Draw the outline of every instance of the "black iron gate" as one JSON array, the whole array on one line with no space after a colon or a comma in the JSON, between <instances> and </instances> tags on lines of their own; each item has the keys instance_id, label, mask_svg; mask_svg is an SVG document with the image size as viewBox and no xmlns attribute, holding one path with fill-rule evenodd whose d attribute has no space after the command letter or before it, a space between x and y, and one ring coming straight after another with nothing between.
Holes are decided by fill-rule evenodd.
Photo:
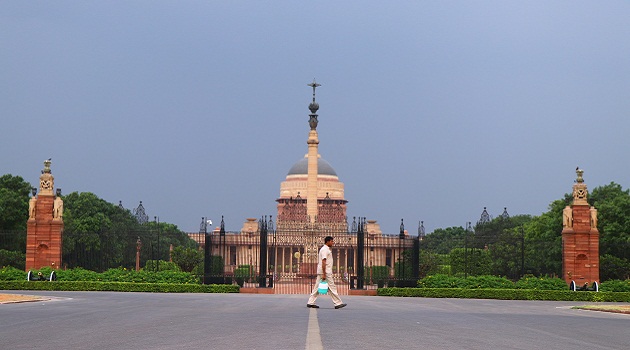
<instances>
[{"instance_id":1,"label":"black iron gate","mask_svg":"<svg viewBox=\"0 0 630 350\"><path fill-rule=\"evenodd\" d=\"M385 286L415 286L418 279L418 258L419 242L417 237L407 235L402 224L400 235L386 235L367 232L366 218L355 218L349 230L320 223L303 223L299 225L275 227L272 218L266 216L252 223L250 231L225 232L223 219L220 228L213 232L205 232L205 244L204 283L216 283L237 284L244 288L259 288L272 289L275 294L310 294L317 281L318 250L323 246L325 236L333 236L336 244L332 247L333 257L333 279L341 295L349 294L351 289L361 290L374 289Z\"/></svg>"}]
</instances>

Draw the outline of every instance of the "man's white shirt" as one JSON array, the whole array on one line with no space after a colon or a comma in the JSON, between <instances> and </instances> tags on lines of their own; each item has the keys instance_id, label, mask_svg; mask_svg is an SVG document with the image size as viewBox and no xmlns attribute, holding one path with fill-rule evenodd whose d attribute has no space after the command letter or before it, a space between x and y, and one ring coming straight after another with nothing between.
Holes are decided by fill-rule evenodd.
<instances>
[{"instance_id":1,"label":"man's white shirt","mask_svg":"<svg viewBox=\"0 0 630 350\"><path fill-rule=\"evenodd\" d=\"M325 245L320 249L319 254L319 258L318 263L317 274L323 274L322 264L322 260L326 258L326 274L328 274L332 275L333 260L333 256L332 251L327 245Z\"/></svg>"}]
</instances>

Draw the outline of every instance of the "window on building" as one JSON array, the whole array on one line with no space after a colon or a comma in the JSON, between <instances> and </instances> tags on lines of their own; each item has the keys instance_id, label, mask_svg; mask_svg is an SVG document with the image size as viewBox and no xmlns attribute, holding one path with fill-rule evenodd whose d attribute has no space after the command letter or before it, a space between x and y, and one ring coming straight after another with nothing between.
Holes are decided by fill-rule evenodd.
<instances>
[{"instance_id":1,"label":"window on building","mask_svg":"<svg viewBox=\"0 0 630 350\"><path fill-rule=\"evenodd\" d=\"M230 246L230 265L236 265L237 258L236 253L236 246Z\"/></svg>"}]
</instances>

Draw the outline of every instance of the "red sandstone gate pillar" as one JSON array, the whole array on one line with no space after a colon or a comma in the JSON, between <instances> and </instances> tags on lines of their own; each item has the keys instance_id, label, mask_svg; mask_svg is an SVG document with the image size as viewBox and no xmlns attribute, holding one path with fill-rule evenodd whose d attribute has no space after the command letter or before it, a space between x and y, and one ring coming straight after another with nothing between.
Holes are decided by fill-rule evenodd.
<instances>
[{"instance_id":1,"label":"red sandstone gate pillar","mask_svg":"<svg viewBox=\"0 0 630 350\"><path fill-rule=\"evenodd\" d=\"M563 278L569 285L572 280L579 286L596 281L599 285L599 232L597 228L597 209L590 206L587 201L588 192L582 176L584 171L576 168L577 178L576 182L573 186L573 202L571 206L567 206L563 211L563 228L562 232L563 264Z\"/></svg>"},{"instance_id":2,"label":"red sandstone gate pillar","mask_svg":"<svg viewBox=\"0 0 630 350\"><path fill-rule=\"evenodd\" d=\"M56 197L53 193L54 183L54 179L50 169L50 159L44 162L45 167L40 178L40 185L39 194L35 198L35 189L29 204L29 218L27 222L26 265L25 270L38 269L47 266L51 267L55 269L61 266L62 260L62 234L64 225L63 222L63 202L61 198L61 190L57 189Z\"/></svg>"}]
</instances>

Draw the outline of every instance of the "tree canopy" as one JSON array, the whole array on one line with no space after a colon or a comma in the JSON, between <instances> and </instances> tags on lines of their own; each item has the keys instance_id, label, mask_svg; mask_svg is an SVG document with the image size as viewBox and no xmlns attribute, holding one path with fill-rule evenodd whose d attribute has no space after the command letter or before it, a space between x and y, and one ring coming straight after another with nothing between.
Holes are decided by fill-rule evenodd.
<instances>
[{"instance_id":1,"label":"tree canopy","mask_svg":"<svg viewBox=\"0 0 630 350\"><path fill-rule=\"evenodd\" d=\"M6 174L0 177L0 231L19 230L26 231L26 223L28 219L28 208L29 196L31 192L31 184L25 181L22 177Z\"/></svg>"},{"instance_id":2,"label":"tree canopy","mask_svg":"<svg viewBox=\"0 0 630 350\"><path fill-rule=\"evenodd\" d=\"M506 218L498 217L487 222L477 224L472 232L467 232L462 226L436 230L425 237L422 247L430 253L450 255L451 271L455 273L462 272L473 274L489 271L481 265L490 264L490 273L515 278L523 274L560 276L562 271L562 210L573 201L572 195L567 193L561 198L550 203L547 211L538 216L520 215ZM623 279L630 275L630 202L630 191L622 189L620 185L613 182L607 185L594 188L588 199L589 203L598 209L598 227L600 234L600 274L602 280L615 278ZM480 264L480 258L486 256L491 257Z\"/></svg>"},{"instance_id":3,"label":"tree canopy","mask_svg":"<svg viewBox=\"0 0 630 350\"><path fill-rule=\"evenodd\" d=\"M142 267L147 260L169 260L169 252L170 246L176 247L181 246L187 248L196 247L196 243L191 239L175 225L163 222L148 222L143 224L139 223L129 210L108 202L89 192L74 192L64 197L64 235L63 242L64 262L71 266L79 266L96 271L118 266L129 267L134 266L137 247L139 240L141 249L141 263Z\"/></svg>"},{"instance_id":4,"label":"tree canopy","mask_svg":"<svg viewBox=\"0 0 630 350\"><path fill-rule=\"evenodd\" d=\"M610 184L595 188L589 197L589 204L594 205L598 210L598 227L600 234L600 255L608 254L626 261L630 261L630 191L625 189L625 192L619 184L612 182Z\"/></svg>"}]
</instances>

